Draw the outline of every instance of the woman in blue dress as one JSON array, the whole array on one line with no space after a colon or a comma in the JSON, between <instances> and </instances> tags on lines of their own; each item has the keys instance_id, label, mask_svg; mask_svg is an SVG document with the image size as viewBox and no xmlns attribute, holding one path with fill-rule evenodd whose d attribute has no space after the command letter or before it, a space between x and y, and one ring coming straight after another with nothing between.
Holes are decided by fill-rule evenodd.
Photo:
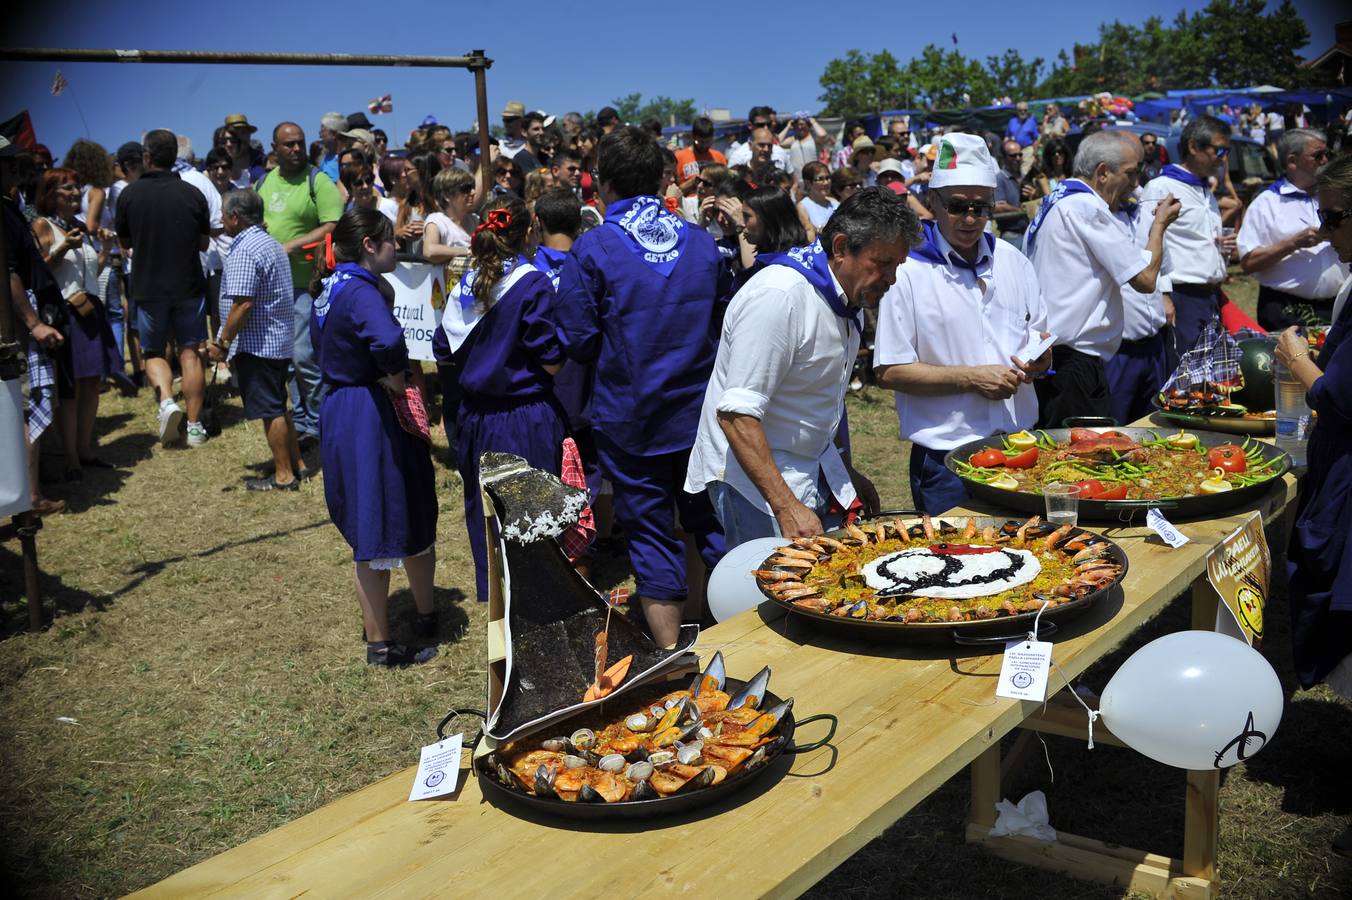
<instances>
[{"instance_id":1,"label":"woman in blue dress","mask_svg":"<svg viewBox=\"0 0 1352 900\"><path fill-rule=\"evenodd\" d=\"M418 651L390 640L387 609L390 569L403 566L407 572L418 613L417 628L420 637L431 637L436 628L433 601L434 541L438 513L428 441L404 429L396 417L394 399L404 396L408 354L402 327L392 313L392 291L381 275L396 268L396 244L390 220L377 210L354 208L343 214L333 233L335 271L311 287L316 296L311 319L318 361L329 392L321 408L321 453L326 501L331 518L353 550L357 594L368 638L367 663L391 667L426 661L436 654L435 647Z\"/></svg>"},{"instance_id":2,"label":"woman in blue dress","mask_svg":"<svg viewBox=\"0 0 1352 900\"><path fill-rule=\"evenodd\" d=\"M488 600L487 555L479 477L480 454L492 451L512 453L524 458L534 467L559 475L566 418L553 394L553 376L562 366L563 354L552 320L554 292L549 278L524 258L532 218L523 201L506 195L488 202L470 242L474 265L453 293L443 317L444 338L436 342L449 351L452 369L457 372L463 395L457 421L457 457L464 488L465 519L475 563L477 599Z\"/></svg>"},{"instance_id":3,"label":"woman in blue dress","mask_svg":"<svg viewBox=\"0 0 1352 900\"><path fill-rule=\"evenodd\" d=\"M1339 293L1334 309L1334 322L1316 363L1310 356L1307 340L1293 327L1280 334L1275 355L1306 388L1308 404L1319 415L1308 444L1308 472L1302 482L1287 561L1295 670L1303 689L1325 681L1338 692L1352 699L1352 304L1347 299L1352 286L1350 277ZM1352 262L1352 156L1343 156L1321 169L1316 179L1322 231L1344 263ZM1352 827L1334 841L1334 849L1342 855L1352 855Z\"/></svg>"}]
</instances>

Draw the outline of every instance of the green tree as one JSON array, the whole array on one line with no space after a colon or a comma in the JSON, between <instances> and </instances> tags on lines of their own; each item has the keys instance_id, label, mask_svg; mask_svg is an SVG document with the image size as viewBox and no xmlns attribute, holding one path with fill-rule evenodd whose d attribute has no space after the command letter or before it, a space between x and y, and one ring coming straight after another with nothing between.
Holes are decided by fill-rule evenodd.
<instances>
[{"instance_id":1,"label":"green tree","mask_svg":"<svg viewBox=\"0 0 1352 900\"><path fill-rule=\"evenodd\" d=\"M636 124L650 117L655 117L666 126L672 124L689 124L698 114L693 98L677 99L659 95L645 104L640 93L632 93L625 96L613 99L611 104L616 110L622 122Z\"/></svg>"},{"instance_id":2,"label":"green tree","mask_svg":"<svg viewBox=\"0 0 1352 900\"><path fill-rule=\"evenodd\" d=\"M995 91L1016 100L1035 96L1040 83L1044 60L1040 56L1025 62L1017 49L1009 49L1001 56L987 56L986 68Z\"/></svg>"},{"instance_id":3,"label":"green tree","mask_svg":"<svg viewBox=\"0 0 1352 900\"><path fill-rule=\"evenodd\" d=\"M857 50L851 48L842 59L833 59L827 65L819 81L824 91L820 98L825 105L822 114L832 116L856 116L884 110L910 106L916 85L903 71L895 57L886 50L866 57Z\"/></svg>"}]
</instances>

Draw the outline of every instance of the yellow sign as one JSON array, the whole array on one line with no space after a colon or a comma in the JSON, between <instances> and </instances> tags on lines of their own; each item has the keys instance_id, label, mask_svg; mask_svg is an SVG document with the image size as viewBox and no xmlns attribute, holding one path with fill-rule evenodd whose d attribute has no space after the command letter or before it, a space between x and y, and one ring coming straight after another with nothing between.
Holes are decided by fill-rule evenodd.
<instances>
[{"instance_id":1,"label":"yellow sign","mask_svg":"<svg viewBox=\"0 0 1352 900\"><path fill-rule=\"evenodd\" d=\"M1208 556L1207 568L1209 580L1220 596L1221 606L1217 613L1217 630L1233 634L1237 625L1242 637L1251 645L1262 640L1264 633L1264 609L1269 586L1271 560L1263 529L1262 517L1254 512L1242 526L1219 543Z\"/></svg>"}]
</instances>

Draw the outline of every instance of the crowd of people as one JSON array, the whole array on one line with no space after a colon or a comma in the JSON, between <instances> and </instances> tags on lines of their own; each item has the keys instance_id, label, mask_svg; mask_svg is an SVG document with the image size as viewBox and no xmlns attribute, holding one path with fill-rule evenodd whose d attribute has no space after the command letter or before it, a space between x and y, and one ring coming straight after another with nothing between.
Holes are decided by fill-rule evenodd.
<instances>
[{"instance_id":1,"label":"crowd of people","mask_svg":"<svg viewBox=\"0 0 1352 900\"><path fill-rule=\"evenodd\" d=\"M247 488L285 494L322 470L326 504L351 550L372 665L420 663L436 651L393 641L386 611L390 569L404 567L412 584L420 639L436 634L432 592L437 523L428 404L439 393L441 423L460 477L479 601L489 596L478 463L485 451L512 452L557 475L574 449L594 507L609 508L627 543L641 620L660 644L674 642L692 590L728 548L761 535L806 536L879 506L876 489L852 462L844 395L867 379L894 393L916 507L937 514L964 502L963 484L941 464L945 452L973 439L1086 417L1136 420L1221 308L1230 263L1260 281L1259 323L1281 334L1278 353L1307 385L1321 419L1310 452L1325 492L1350 490L1339 364L1352 226L1347 217L1351 164L1314 128L1285 129L1273 147L1283 177L1248 203L1226 208L1231 125L1208 115L1186 122L1170 162L1160 133L1071 124L1052 104L1038 121L1019 103L1003 134L921 131L903 116L874 138L856 121L832 135L812 116L752 107L742 139L718 150L714 122L696 118L685 146L674 148L657 121L628 126L608 107L593 119L548 116L508 102L480 184L477 136L427 121L398 149L363 114L322 116L313 145L299 122L277 123L266 149L245 114L227 115L198 169L189 143L165 129L108 151L81 140L60 161L3 147L4 207L16 311L29 337L28 425L34 510L58 512L37 463L44 433L56 423L67 482L100 459L96 415L104 384L153 388L161 443L196 448L209 443L205 384L226 375L261 428L275 466ZM401 257L446 266L453 285L435 339L436 376L411 361L385 275ZM1312 609L1350 609L1331 581L1326 527L1297 555ZM1337 323L1316 366L1292 326ZM1323 500L1305 507L1336 518L1345 541L1348 503L1328 512ZM572 554L585 574L590 548Z\"/></svg>"}]
</instances>

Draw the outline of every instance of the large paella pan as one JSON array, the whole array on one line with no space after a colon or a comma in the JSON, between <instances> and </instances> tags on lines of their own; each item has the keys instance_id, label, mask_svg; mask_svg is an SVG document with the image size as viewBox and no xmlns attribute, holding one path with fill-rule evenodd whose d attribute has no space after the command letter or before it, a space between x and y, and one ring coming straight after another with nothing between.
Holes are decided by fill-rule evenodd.
<instances>
[{"instance_id":1,"label":"large paella pan","mask_svg":"<svg viewBox=\"0 0 1352 900\"><path fill-rule=\"evenodd\" d=\"M1086 611L1120 582L1129 567L1125 552L1110 540L1082 528L1044 523L1037 517L1021 522L992 516L949 520L876 518L813 538L796 539L773 553L754 574L761 591L774 603L815 626L862 639L880 641L986 643L1024 635L1040 612L1043 634L1050 634L1057 625Z\"/></svg>"}]
</instances>

